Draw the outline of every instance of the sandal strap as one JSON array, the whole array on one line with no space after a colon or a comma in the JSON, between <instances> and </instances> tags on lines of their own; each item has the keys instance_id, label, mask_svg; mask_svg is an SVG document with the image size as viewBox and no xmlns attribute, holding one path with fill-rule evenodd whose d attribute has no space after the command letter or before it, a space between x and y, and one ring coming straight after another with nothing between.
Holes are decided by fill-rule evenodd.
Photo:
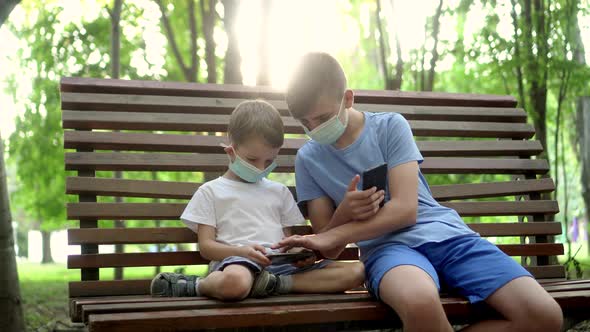
<instances>
[{"instance_id":1,"label":"sandal strap","mask_svg":"<svg viewBox=\"0 0 590 332\"><path fill-rule=\"evenodd\" d=\"M175 273L162 273L162 277L168 281L170 286L171 292L171 296L175 297L179 297L196 296L195 282L198 277L193 275L186 275Z\"/></svg>"}]
</instances>

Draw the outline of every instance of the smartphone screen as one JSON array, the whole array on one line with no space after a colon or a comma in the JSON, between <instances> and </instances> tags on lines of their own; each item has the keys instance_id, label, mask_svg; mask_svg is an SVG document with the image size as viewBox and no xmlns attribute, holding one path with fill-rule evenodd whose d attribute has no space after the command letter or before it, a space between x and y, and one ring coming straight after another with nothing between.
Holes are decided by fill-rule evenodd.
<instances>
[{"instance_id":1,"label":"smartphone screen","mask_svg":"<svg viewBox=\"0 0 590 332\"><path fill-rule=\"evenodd\" d=\"M363 172L362 177L362 189L366 190L376 186L378 192L380 190L386 191L387 181L387 165L388 164L384 163L369 169ZM384 201L380 202L380 207L384 206Z\"/></svg>"}]
</instances>

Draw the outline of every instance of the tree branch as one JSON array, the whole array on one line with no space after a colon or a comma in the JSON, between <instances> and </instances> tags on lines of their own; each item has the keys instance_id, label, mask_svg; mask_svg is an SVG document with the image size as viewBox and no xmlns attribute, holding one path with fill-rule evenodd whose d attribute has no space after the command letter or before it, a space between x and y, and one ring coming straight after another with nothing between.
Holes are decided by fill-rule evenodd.
<instances>
[{"instance_id":1,"label":"tree branch","mask_svg":"<svg viewBox=\"0 0 590 332\"><path fill-rule=\"evenodd\" d=\"M174 55L186 79L188 82L190 77L187 74L187 68L181 55L175 40L173 31L167 16L166 15L166 10L161 0L154 0L158 5L160 9L161 13L161 19L165 29L167 38L171 46Z\"/></svg>"},{"instance_id":2,"label":"tree branch","mask_svg":"<svg viewBox=\"0 0 590 332\"><path fill-rule=\"evenodd\" d=\"M195 4L194 0L188 0L189 16L190 35L190 39L191 61L190 68L187 74L190 77L187 77L187 81L196 82L198 77L198 66L197 43L197 25L195 11ZM205 0L201 0L202 3Z\"/></svg>"}]
</instances>

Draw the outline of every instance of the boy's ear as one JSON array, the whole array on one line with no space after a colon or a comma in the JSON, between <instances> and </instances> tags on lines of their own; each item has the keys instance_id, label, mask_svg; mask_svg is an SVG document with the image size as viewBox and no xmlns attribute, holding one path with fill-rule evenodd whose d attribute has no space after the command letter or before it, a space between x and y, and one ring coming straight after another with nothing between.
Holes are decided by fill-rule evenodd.
<instances>
[{"instance_id":1,"label":"boy's ear","mask_svg":"<svg viewBox=\"0 0 590 332\"><path fill-rule=\"evenodd\" d=\"M347 109L352 107L354 103L354 93L352 90L348 89L347 89L344 94L344 107Z\"/></svg>"},{"instance_id":2,"label":"boy's ear","mask_svg":"<svg viewBox=\"0 0 590 332\"><path fill-rule=\"evenodd\" d=\"M234 157L235 152L232 146L231 145L227 145L223 144L222 147L223 145L224 150L229 156Z\"/></svg>"}]
</instances>

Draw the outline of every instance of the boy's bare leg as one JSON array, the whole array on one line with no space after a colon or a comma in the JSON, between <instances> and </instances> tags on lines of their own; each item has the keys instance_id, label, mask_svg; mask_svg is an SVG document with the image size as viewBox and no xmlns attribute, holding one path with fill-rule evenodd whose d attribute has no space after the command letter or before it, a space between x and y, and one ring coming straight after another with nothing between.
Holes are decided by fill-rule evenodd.
<instances>
[{"instance_id":1,"label":"boy's bare leg","mask_svg":"<svg viewBox=\"0 0 590 332\"><path fill-rule=\"evenodd\" d=\"M292 291L300 293L329 293L342 292L360 286L364 281L364 267L362 263L358 262L351 263L339 262L333 262L323 268L292 275L293 281Z\"/></svg>"},{"instance_id":2,"label":"boy's bare leg","mask_svg":"<svg viewBox=\"0 0 590 332\"><path fill-rule=\"evenodd\" d=\"M563 321L563 315L560 307L550 295L533 279L529 277L521 277L511 281L492 294L485 302L492 307L506 318L505 320L493 320L483 321L472 325L463 330L471 332L480 331L560 331Z\"/></svg>"},{"instance_id":3,"label":"boy's bare leg","mask_svg":"<svg viewBox=\"0 0 590 332\"><path fill-rule=\"evenodd\" d=\"M211 273L205 278L199 281L199 291L201 295L216 298L222 300L241 300L247 297L253 284L254 277L252 272L246 267L241 265L233 264L228 266L222 271L215 271Z\"/></svg>"},{"instance_id":4,"label":"boy's bare leg","mask_svg":"<svg viewBox=\"0 0 590 332\"><path fill-rule=\"evenodd\" d=\"M402 265L394 268L389 271L384 275L379 287L379 295L382 301L392 307L399 316L403 324L403 329L405 332L414 331L454 331L447 319L441 303L439 293L435 283L427 272L413 265Z\"/></svg>"}]
</instances>

